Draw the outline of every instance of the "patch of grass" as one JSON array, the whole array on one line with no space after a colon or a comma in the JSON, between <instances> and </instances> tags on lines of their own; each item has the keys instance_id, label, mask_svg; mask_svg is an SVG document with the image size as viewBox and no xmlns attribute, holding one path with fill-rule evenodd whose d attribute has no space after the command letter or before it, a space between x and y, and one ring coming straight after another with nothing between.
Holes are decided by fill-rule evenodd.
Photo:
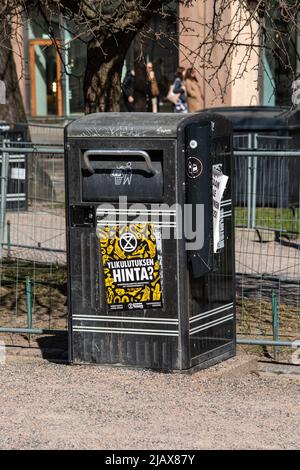
<instances>
[{"instance_id":1,"label":"patch of grass","mask_svg":"<svg viewBox=\"0 0 300 470\"><path fill-rule=\"evenodd\" d=\"M237 331L238 335L245 337L273 340L272 323L272 307L271 302L257 299L237 298ZM281 303L278 307L279 331L279 339L284 340L294 340L299 337L300 325L300 306L297 307ZM263 356L269 359L274 359L278 361L290 362L292 353L296 350L286 347L278 347L276 356L273 346L243 345L239 349Z\"/></svg>"},{"instance_id":2,"label":"patch of grass","mask_svg":"<svg viewBox=\"0 0 300 470\"><path fill-rule=\"evenodd\" d=\"M0 303L0 326L13 327L27 327L27 319L26 276L29 276L31 280L31 299L32 307L33 327L40 328L65 329L67 324L67 271L66 266L56 265L51 265L44 263L36 263L11 259L2 260L0 268L1 272Z\"/></svg>"},{"instance_id":3,"label":"patch of grass","mask_svg":"<svg viewBox=\"0 0 300 470\"><path fill-rule=\"evenodd\" d=\"M56 286L66 286L67 282L67 269L65 265L51 264L17 260L7 258L1 262L1 284L6 285L10 283L25 282L26 276L30 277L33 282L38 283Z\"/></svg>"},{"instance_id":4,"label":"patch of grass","mask_svg":"<svg viewBox=\"0 0 300 470\"><path fill-rule=\"evenodd\" d=\"M290 233L295 233L299 234L299 211L297 207L294 211L294 215L292 209L286 208L285 209L279 208L272 208L268 207L266 208L256 208L256 226L286 231ZM235 207L235 225L243 226L247 226L248 214L248 209L241 207Z\"/></svg>"},{"instance_id":5,"label":"patch of grass","mask_svg":"<svg viewBox=\"0 0 300 470\"><path fill-rule=\"evenodd\" d=\"M272 335L272 306L271 301L257 299L243 298L237 298L237 332L244 335ZM295 336L299 335L300 323L300 306L294 306L281 303L278 306L278 312L279 330L282 335Z\"/></svg>"}]
</instances>

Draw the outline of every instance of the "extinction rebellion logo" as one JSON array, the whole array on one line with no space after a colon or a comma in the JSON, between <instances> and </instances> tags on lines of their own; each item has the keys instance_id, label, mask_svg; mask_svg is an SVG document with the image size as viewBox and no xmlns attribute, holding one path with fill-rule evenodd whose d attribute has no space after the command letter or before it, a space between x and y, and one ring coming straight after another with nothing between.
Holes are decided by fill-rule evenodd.
<instances>
[{"instance_id":1,"label":"extinction rebellion logo","mask_svg":"<svg viewBox=\"0 0 300 470\"><path fill-rule=\"evenodd\" d=\"M136 249L137 245L137 239L135 235L129 232L127 232L122 235L121 235L120 239L119 244L122 250L128 253L132 252Z\"/></svg>"}]
</instances>

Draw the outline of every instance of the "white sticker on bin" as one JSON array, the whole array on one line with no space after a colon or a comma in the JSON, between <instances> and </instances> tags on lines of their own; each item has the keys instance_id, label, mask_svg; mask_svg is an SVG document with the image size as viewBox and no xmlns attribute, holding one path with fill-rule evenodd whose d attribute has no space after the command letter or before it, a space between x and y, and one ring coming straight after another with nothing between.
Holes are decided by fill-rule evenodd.
<instances>
[{"instance_id":1,"label":"white sticker on bin","mask_svg":"<svg viewBox=\"0 0 300 470\"><path fill-rule=\"evenodd\" d=\"M216 253L219 248L224 247L224 233L222 234L225 226L220 226L221 220L221 200L223 196L226 186L228 180L228 176L224 175L222 171L222 164L213 165L213 169L212 173L213 177L213 223L214 245L214 253Z\"/></svg>"}]
</instances>

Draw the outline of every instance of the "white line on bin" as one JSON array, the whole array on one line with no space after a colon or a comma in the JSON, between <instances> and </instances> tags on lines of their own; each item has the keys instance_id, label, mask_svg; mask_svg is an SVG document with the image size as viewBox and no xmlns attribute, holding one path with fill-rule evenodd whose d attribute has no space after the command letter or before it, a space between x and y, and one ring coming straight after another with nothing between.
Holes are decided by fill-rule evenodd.
<instances>
[{"instance_id":1,"label":"white line on bin","mask_svg":"<svg viewBox=\"0 0 300 470\"><path fill-rule=\"evenodd\" d=\"M117 322L140 323L156 323L171 324L178 325L178 319L171 319L163 318L159 319L155 318L130 317L102 316L91 315L74 315L71 317L75 320L85 321L106 322Z\"/></svg>"},{"instance_id":2,"label":"white line on bin","mask_svg":"<svg viewBox=\"0 0 300 470\"><path fill-rule=\"evenodd\" d=\"M233 314L231 314L214 321L213 321L192 329L190 331L190 335L192 335L199 332L213 327L226 322L232 319L233 319Z\"/></svg>"},{"instance_id":3,"label":"white line on bin","mask_svg":"<svg viewBox=\"0 0 300 470\"><path fill-rule=\"evenodd\" d=\"M229 303L211 310L203 312L194 316L190 318L190 323L192 323L198 320L199 319L207 317L214 314L220 313L233 307L233 303Z\"/></svg>"},{"instance_id":4,"label":"white line on bin","mask_svg":"<svg viewBox=\"0 0 300 470\"><path fill-rule=\"evenodd\" d=\"M104 333L128 334L143 335L166 336L171 336L176 337L179 335L179 331L165 330L158 330L144 329L146 330L140 329L141 330L133 329L129 329L114 328L104 327L74 326L73 331L83 332Z\"/></svg>"}]
</instances>

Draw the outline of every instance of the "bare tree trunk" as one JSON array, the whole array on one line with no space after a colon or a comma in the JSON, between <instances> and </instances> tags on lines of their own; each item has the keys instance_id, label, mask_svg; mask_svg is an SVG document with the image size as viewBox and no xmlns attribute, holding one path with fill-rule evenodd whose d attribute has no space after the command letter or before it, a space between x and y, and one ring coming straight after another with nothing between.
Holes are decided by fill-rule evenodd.
<instances>
[{"instance_id":1,"label":"bare tree trunk","mask_svg":"<svg viewBox=\"0 0 300 470\"><path fill-rule=\"evenodd\" d=\"M84 82L85 110L86 114L111 111L112 112L118 112L120 109L120 102L121 80L122 69L126 53L135 34L129 34L119 33L113 37L109 36L103 40L99 39L95 39L89 43L87 54L87 64Z\"/></svg>"},{"instance_id":2,"label":"bare tree trunk","mask_svg":"<svg viewBox=\"0 0 300 470\"><path fill-rule=\"evenodd\" d=\"M147 107L146 96L146 87L147 77L145 64L141 56L140 52L140 48L137 43L136 45L137 39L134 42L134 58L135 80L135 92L134 101L135 105L134 108L136 112L145 112Z\"/></svg>"},{"instance_id":3,"label":"bare tree trunk","mask_svg":"<svg viewBox=\"0 0 300 470\"><path fill-rule=\"evenodd\" d=\"M88 44L87 55L87 63L85 72L84 85L85 114L112 111L119 111L120 107L121 73L126 53L131 43L136 35L154 15L165 14L164 9L172 0L86 0L82 1L68 0L59 0L43 2L39 0L34 0L41 10L52 14L57 8L57 13L65 15L66 25L69 20L74 21L80 32L94 35ZM24 0L24 4L28 4L31 0ZM52 26L49 21L49 28Z\"/></svg>"},{"instance_id":4,"label":"bare tree trunk","mask_svg":"<svg viewBox=\"0 0 300 470\"><path fill-rule=\"evenodd\" d=\"M6 88L6 105L0 105L0 119L11 123L20 122L26 122L26 115L20 90L12 48L11 42L10 38L6 38L4 42L1 44L0 53L0 80L4 81Z\"/></svg>"}]
</instances>

